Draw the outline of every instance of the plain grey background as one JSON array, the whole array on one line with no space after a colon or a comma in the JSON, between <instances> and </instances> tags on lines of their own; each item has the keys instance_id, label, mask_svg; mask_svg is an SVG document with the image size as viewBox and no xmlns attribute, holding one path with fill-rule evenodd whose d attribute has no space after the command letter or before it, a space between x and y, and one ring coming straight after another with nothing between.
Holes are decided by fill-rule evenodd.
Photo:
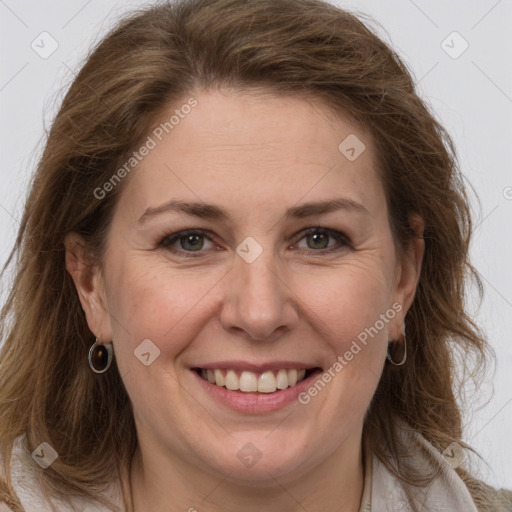
<instances>
[{"instance_id":1,"label":"plain grey background","mask_svg":"<svg viewBox=\"0 0 512 512\"><path fill-rule=\"evenodd\" d=\"M497 355L496 372L478 392L468 389L472 408L465 415L465 440L481 454L485 462L471 459L478 476L495 486L512 488L512 273L510 269L512 250L511 234L512 200L512 39L510 28L512 21L512 0L387 0L355 0L351 2L331 2L351 10L369 15L378 22L370 25L404 58L416 81L419 93L433 108L454 139L462 169L480 200L472 193L476 228L471 251L473 262L481 274L485 287L485 297L479 308L474 296L468 298L468 306L485 332ZM90 48L124 12L152 2L109 0L20 0L0 0L0 35L2 58L0 67L1 145L0 186L0 263L4 264L14 240L28 183L44 144L44 131L48 126L63 94ZM0 301L4 301L9 285L9 272L2 281Z\"/></svg>"}]
</instances>

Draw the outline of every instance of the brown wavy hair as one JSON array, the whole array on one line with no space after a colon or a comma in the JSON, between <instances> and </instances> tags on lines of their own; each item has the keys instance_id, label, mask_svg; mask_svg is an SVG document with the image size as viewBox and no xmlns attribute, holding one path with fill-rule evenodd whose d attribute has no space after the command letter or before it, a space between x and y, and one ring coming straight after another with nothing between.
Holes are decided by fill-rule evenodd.
<instances>
[{"instance_id":1,"label":"brown wavy hair","mask_svg":"<svg viewBox=\"0 0 512 512\"><path fill-rule=\"evenodd\" d=\"M432 476L416 474L399 460L402 451L396 431L403 420L441 451L454 441L463 446L461 410L454 391L458 381L456 354L471 362L469 377L479 374L492 353L481 331L465 310L464 300L470 280L482 296L482 283L467 256L472 227L469 201L452 141L427 104L417 94L412 76L398 55L357 16L320 0L184 0L157 4L126 16L91 52L70 87L53 122L31 186L16 242L6 266L15 264L14 281L1 315L0 394L0 453L4 455L7 479L0 481L0 498L16 512L23 510L9 479L9 461L14 439L26 433L26 450L33 451L44 439L58 451L59 458L39 475L45 494L57 497L80 495L97 500L99 485L129 465L137 444L131 404L115 363L107 374L99 376L89 371L87 352L94 340L65 264L64 237L71 232L80 233L99 265L113 210L123 187L123 182L99 201L93 191L107 182L153 128L161 111L198 91L216 88L237 91L258 91L316 99L369 130L373 138L389 211L389 220L399 256L414 235L407 221L410 213L420 214L424 221L425 257L416 294L407 316L408 362L399 368L386 365L365 421L363 438L373 452L389 466L386 456L390 451L398 463L397 477L415 485ZM488 489L462 468L456 469L482 511L492 501Z\"/></svg>"}]
</instances>

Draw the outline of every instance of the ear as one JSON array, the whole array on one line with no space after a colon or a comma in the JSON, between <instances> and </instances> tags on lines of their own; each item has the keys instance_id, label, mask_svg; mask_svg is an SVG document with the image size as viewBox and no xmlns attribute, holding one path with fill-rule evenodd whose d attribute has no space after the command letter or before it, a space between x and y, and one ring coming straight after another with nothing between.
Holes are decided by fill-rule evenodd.
<instances>
[{"instance_id":1,"label":"ear","mask_svg":"<svg viewBox=\"0 0 512 512\"><path fill-rule=\"evenodd\" d=\"M396 323L400 325L395 326L396 332L390 333L394 335L393 339L399 338L402 332L405 317L413 301L420 277L425 246L423 237L424 227L424 221L418 214L411 214L409 217L409 225L417 235L409 242L402 260L397 262L392 304L396 302L402 305L401 316L396 315Z\"/></svg>"},{"instance_id":2,"label":"ear","mask_svg":"<svg viewBox=\"0 0 512 512\"><path fill-rule=\"evenodd\" d=\"M81 236L76 233L69 233L64 239L66 269L70 274L75 284L82 307L85 313L87 322L90 329L95 336L99 340L104 343L109 343L112 339L112 330L105 292L103 278L99 267L93 263L88 254L87 248Z\"/></svg>"}]
</instances>

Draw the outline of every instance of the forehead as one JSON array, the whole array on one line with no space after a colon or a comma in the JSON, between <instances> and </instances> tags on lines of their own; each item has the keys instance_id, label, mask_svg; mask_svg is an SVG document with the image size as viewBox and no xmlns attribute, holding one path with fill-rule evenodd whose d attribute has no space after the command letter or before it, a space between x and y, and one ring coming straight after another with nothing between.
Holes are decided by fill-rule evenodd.
<instances>
[{"instance_id":1,"label":"forehead","mask_svg":"<svg viewBox=\"0 0 512 512\"><path fill-rule=\"evenodd\" d=\"M196 103L192 108L179 108L187 103L187 98L170 106L163 111L148 136L152 147L136 166L123 193L137 211L175 199L182 199L221 204L227 208L277 208L303 201L316 201L344 195L369 207L382 198L382 188L377 174L373 143L368 133L342 115L336 115L319 101L287 96L273 96L269 94L208 92L191 95Z\"/></svg>"}]
</instances>

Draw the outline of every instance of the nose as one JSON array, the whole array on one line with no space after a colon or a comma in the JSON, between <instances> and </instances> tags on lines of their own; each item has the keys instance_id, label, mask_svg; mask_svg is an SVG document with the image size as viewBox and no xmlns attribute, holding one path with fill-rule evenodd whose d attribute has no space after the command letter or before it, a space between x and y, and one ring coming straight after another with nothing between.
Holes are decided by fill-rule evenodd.
<instances>
[{"instance_id":1,"label":"nose","mask_svg":"<svg viewBox=\"0 0 512 512\"><path fill-rule=\"evenodd\" d=\"M291 283L287 283L285 274L272 259L272 255L266 256L272 251L264 251L262 255L250 264L237 256L234 265L225 282L225 299L221 314L221 324L227 330L244 336L248 339L256 341L274 341L288 331L293 329L298 325L299 317L296 298L293 292Z\"/></svg>"}]
</instances>

